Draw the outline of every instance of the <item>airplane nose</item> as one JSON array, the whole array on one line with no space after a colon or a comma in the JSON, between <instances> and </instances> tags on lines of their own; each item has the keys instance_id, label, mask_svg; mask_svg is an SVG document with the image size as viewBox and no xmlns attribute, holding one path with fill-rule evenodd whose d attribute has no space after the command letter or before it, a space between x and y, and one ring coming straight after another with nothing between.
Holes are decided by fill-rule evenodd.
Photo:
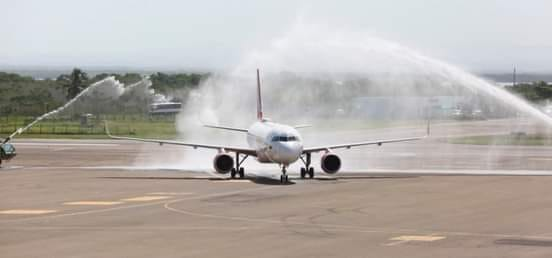
<instances>
[{"instance_id":1,"label":"airplane nose","mask_svg":"<svg viewBox=\"0 0 552 258\"><path fill-rule=\"evenodd\" d=\"M274 161L279 163L290 164L296 161L300 156L302 152L302 147L299 143L293 142L281 142L277 143L272 146L273 152L273 159Z\"/></svg>"}]
</instances>

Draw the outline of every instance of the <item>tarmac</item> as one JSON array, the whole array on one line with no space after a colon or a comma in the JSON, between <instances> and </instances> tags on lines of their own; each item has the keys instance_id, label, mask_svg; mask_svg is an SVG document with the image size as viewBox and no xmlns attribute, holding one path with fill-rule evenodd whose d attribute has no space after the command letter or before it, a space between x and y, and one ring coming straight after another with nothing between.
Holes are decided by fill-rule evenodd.
<instances>
[{"instance_id":1,"label":"tarmac","mask_svg":"<svg viewBox=\"0 0 552 258\"><path fill-rule=\"evenodd\" d=\"M453 145L444 142L438 137L424 142L389 145L356 152L352 149L341 153L344 163L356 164L333 176L325 175L318 170L315 179L300 179L297 172L290 173L290 184L281 185L278 179L278 168L247 168L247 179L230 180L223 176L187 168L144 166L153 157L143 150L156 147L157 159L179 148L121 141L93 140L20 140L14 142L20 155L0 169L0 257L548 257L552 256L552 187L550 147L496 147L491 151L484 146Z\"/></svg>"}]
</instances>

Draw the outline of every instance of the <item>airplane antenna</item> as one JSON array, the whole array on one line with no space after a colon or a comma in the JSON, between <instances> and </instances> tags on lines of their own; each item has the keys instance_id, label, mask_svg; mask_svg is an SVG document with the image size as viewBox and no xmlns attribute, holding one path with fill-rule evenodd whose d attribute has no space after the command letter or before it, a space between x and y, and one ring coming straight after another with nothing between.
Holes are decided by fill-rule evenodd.
<instances>
[{"instance_id":1,"label":"airplane antenna","mask_svg":"<svg viewBox=\"0 0 552 258\"><path fill-rule=\"evenodd\" d=\"M257 119L260 121L264 120L263 119L262 102L261 93L261 89L260 76L259 69L257 69Z\"/></svg>"}]
</instances>

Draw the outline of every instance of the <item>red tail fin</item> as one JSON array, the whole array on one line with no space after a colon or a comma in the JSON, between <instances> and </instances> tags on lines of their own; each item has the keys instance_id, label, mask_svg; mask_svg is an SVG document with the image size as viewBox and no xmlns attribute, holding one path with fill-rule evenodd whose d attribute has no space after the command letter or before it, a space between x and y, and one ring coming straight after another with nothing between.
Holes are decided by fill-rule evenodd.
<instances>
[{"instance_id":1,"label":"red tail fin","mask_svg":"<svg viewBox=\"0 0 552 258\"><path fill-rule=\"evenodd\" d=\"M262 104L261 91L261 87L260 78L259 69L257 69L257 119L262 122L263 118Z\"/></svg>"}]
</instances>

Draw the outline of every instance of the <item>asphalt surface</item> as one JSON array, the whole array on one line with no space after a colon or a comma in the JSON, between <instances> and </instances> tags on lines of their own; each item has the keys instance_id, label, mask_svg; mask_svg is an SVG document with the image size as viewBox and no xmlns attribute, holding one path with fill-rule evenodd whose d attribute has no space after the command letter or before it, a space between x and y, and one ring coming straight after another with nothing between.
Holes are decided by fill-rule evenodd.
<instances>
[{"instance_id":1,"label":"asphalt surface","mask_svg":"<svg viewBox=\"0 0 552 258\"><path fill-rule=\"evenodd\" d=\"M19 155L0 169L0 257L548 257L552 256L552 177L548 176L550 147L496 147L491 151L483 146L451 145L441 141L438 130L435 138L424 142L390 145L368 150L343 152L343 161L355 164L333 178L318 172L315 180L300 180L295 172L291 174L291 183L284 185L279 184L277 168L250 166L247 171L247 180L231 180L196 169L178 165L143 166L153 159L167 161L171 159L167 153L177 152L179 148L121 141L25 140L15 142Z\"/></svg>"}]
</instances>

